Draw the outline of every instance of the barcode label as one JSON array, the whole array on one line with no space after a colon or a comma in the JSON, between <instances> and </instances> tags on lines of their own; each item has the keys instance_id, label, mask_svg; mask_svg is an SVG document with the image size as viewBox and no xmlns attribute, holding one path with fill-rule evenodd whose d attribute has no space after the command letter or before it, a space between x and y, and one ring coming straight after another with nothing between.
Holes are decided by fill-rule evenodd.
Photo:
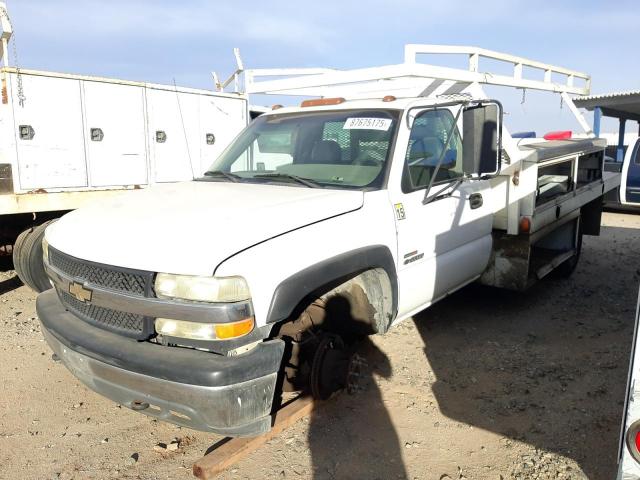
<instances>
[{"instance_id":1,"label":"barcode label","mask_svg":"<svg viewBox=\"0 0 640 480\"><path fill-rule=\"evenodd\" d=\"M373 118L353 117L347 119L344 124L343 129L365 129L387 131L391 125L392 120L383 118Z\"/></svg>"}]
</instances>

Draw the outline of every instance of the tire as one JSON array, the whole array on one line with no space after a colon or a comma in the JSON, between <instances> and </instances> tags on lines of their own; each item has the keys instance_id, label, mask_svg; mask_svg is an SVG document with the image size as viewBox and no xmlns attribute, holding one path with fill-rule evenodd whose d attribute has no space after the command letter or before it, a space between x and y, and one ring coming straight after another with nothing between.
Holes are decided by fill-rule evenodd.
<instances>
[{"instance_id":1,"label":"tire","mask_svg":"<svg viewBox=\"0 0 640 480\"><path fill-rule=\"evenodd\" d=\"M27 278L27 273L23 267L22 263L24 246L25 242L27 238L33 232L33 227L30 227L19 234L15 242L14 243L12 253L14 268L18 277L22 282L23 284L33 288L31 285L31 280Z\"/></svg>"},{"instance_id":2,"label":"tire","mask_svg":"<svg viewBox=\"0 0 640 480\"><path fill-rule=\"evenodd\" d=\"M557 267L554 272L554 276L557 278L566 278L570 277L575 270L578 264L581 252L583 236L581 228L578 233L578 236L576 248L576 253Z\"/></svg>"},{"instance_id":3,"label":"tire","mask_svg":"<svg viewBox=\"0 0 640 480\"><path fill-rule=\"evenodd\" d=\"M57 219L52 219L41 224L33 228L27 236L20 248L18 264L19 262L24 277L23 282L34 290L39 293L52 288L50 281L44 269L42 241L44 237L44 233L46 228Z\"/></svg>"}]
</instances>

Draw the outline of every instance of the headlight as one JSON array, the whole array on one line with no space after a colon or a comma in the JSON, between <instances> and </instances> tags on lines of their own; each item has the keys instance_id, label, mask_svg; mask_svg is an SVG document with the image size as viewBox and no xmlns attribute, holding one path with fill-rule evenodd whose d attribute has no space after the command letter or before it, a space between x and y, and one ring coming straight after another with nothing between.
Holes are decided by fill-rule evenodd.
<instances>
[{"instance_id":1,"label":"headlight","mask_svg":"<svg viewBox=\"0 0 640 480\"><path fill-rule=\"evenodd\" d=\"M211 277L178 275L158 273L155 280L155 290L158 297L166 297L209 302L234 302L250 299L250 294L248 286L244 278L236 276L232 277Z\"/></svg>"},{"instance_id":2,"label":"headlight","mask_svg":"<svg viewBox=\"0 0 640 480\"><path fill-rule=\"evenodd\" d=\"M213 324L161 318L157 318L155 322L155 329L158 334L174 337L198 340L223 340L241 337L251 332L254 326L254 318L252 317L236 322Z\"/></svg>"},{"instance_id":3,"label":"headlight","mask_svg":"<svg viewBox=\"0 0 640 480\"><path fill-rule=\"evenodd\" d=\"M48 263L48 260L49 256L48 254L49 252L48 247L49 249L49 245L46 239L44 237L42 241L43 256L43 260Z\"/></svg>"}]
</instances>

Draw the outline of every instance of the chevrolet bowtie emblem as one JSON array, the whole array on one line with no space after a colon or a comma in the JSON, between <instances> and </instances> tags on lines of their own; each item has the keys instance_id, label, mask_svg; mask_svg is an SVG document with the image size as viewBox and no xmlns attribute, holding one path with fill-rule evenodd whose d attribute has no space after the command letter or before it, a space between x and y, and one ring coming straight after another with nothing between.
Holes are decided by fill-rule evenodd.
<instances>
[{"instance_id":1,"label":"chevrolet bowtie emblem","mask_svg":"<svg viewBox=\"0 0 640 480\"><path fill-rule=\"evenodd\" d=\"M74 282L69 283L69 293L75 297L78 300L82 302L90 302L92 298L93 291L91 289L85 288L82 284Z\"/></svg>"}]
</instances>

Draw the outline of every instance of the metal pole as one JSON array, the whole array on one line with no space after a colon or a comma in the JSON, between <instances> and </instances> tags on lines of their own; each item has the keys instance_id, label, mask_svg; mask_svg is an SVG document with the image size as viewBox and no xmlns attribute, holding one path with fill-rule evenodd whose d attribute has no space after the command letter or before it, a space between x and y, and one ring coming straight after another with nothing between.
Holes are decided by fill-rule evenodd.
<instances>
[{"instance_id":1,"label":"metal pole","mask_svg":"<svg viewBox=\"0 0 640 480\"><path fill-rule=\"evenodd\" d=\"M600 137L601 126L601 122L602 112L600 107L595 107L594 109L593 126L593 130L596 137Z\"/></svg>"},{"instance_id":2,"label":"metal pole","mask_svg":"<svg viewBox=\"0 0 640 480\"><path fill-rule=\"evenodd\" d=\"M619 133L618 140L617 151L616 162L622 163L624 159L624 143L625 129L626 119L620 117L619 124Z\"/></svg>"}]
</instances>

